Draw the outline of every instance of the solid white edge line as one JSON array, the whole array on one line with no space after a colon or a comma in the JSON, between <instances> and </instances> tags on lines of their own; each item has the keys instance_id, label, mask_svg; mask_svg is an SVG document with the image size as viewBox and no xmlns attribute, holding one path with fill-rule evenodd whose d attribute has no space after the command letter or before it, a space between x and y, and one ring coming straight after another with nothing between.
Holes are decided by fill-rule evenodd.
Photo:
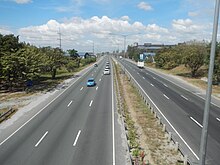
<instances>
[{"instance_id":1,"label":"solid white edge line","mask_svg":"<svg viewBox=\"0 0 220 165\"><path fill-rule=\"evenodd\" d=\"M189 118L194 121L199 127L203 128L203 126L196 120L192 117Z\"/></svg>"},{"instance_id":2,"label":"solid white edge line","mask_svg":"<svg viewBox=\"0 0 220 165\"><path fill-rule=\"evenodd\" d=\"M126 69L129 74L138 85L144 93L156 108L166 121L176 133L180 138L183 142L189 149L197 159L198 161L199 159L199 158L196 154L188 144L179 133L175 128L169 121L162 112L152 100L143 89L139 84L134 78L128 71L127 69Z\"/></svg>"},{"instance_id":3,"label":"solid white edge line","mask_svg":"<svg viewBox=\"0 0 220 165\"><path fill-rule=\"evenodd\" d=\"M115 159L115 133L114 130L115 132L114 128L115 130L114 123L114 91L113 90L114 88L113 81L114 83L113 78L113 74L111 75L112 79L112 131L113 145L113 165L115 165L116 164Z\"/></svg>"},{"instance_id":4,"label":"solid white edge line","mask_svg":"<svg viewBox=\"0 0 220 165\"><path fill-rule=\"evenodd\" d=\"M0 146L3 144L10 138L15 134L27 124L40 113L53 102L59 97L67 90L80 79L86 74L91 70L89 69L83 74L83 76L82 76L77 79L69 86L62 92L56 97L45 106L40 110L33 116L22 125L15 131L11 134L4 140L0 143ZM90 67L92 66L88 67L89 68L92 68Z\"/></svg>"},{"instance_id":5,"label":"solid white edge line","mask_svg":"<svg viewBox=\"0 0 220 165\"><path fill-rule=\"evenodd\" d=\"M80 129L77 134L76 138L73 144L73 146L76 146L76 144L80 135L81 131Z\"/></svg>"},{"instance_id":6,"label":"solid white edge line","mask_svg":"<svg viewBox=\"0 0 220 165\"><path fill-rule=\"evenodd\" d=\"M91 100L89 105L91 108L91 106L93 102L93 100Z\"/></svg>"},{"instance_id":7,"label":"solid white edge line","mask_svg":"<svg viewBox=\"0 0 220 165\"><path fill-rule=\"evenodd\" d=\"M155 85L151 84L149 85L153 86Z\"/></svg>"},{"instance_id":8,"label":"solid white edge line","mask_svg":"<svg viewBox=\"0 0 220 165\"><path fill-rule=\"evenodd\" d=\"M220 120L219 118L216 118L219 122Z\"/></svg>"},{"instance_id":9,"label":"solid white edge line","mask_svg":"<svg viewBox=\"0 0 220 165\"><path fill-rule=\"evenodd\" d=\"M48 132L47 130L44 134L36 144L35 147L37 147L42 141L46 136L48 133Z\"/></svg>"},{"instance_id":10,"label":"solid white edge line","mask_svg":"<svg viewBox=\"0 0 220 165\"><path fill-rule=\"evenodd\" d=\"M82 86L80 90L83 90L83 88Z\"/></svg>"},{"instance_id":11,"label":"solid white edge line","mask_svg":"<svg viewBox=\"0 0 220 165\"><path fill-rule=\"evenodd\" d=\"M74 101L69 101L71 102L66 106L69 107L72 103Z\"/></svg>"},{"instance_id":12,"label":"solid white edge line","mask_svg":"<svg viewBox=\"0 0 220 165\"><path fill-rule=\"evenodd\" d=\"M186 100L187 100L189 99L182 95L180 96Z\"/></svg>"},{"instance_id":13,"label":"solid white edge line","mask_svg":"<svg viewBox=\"0 0 220 165\"><path fill-rule=\"evenodd\" d=\"M168 99L170 98L168 97L167 97L164 93L163 96Z\"/></svg>"},{"instance_id":14,"label":"solid white edge line","mask_svg":"<svg viewBox=\"0 0 220 165\"><path fill-rule=\"evenodd\" d=\"M162 84L166 87L169 87L165 84Z\"/></svg>"},{"instance_id":15,"label":"solid white edge line","mask_svg":"<svg viewBox=\"0 0 220 165\"><path fill-rule=\"evenodd\" d=\"M98 90L98 87L96 87L96 90Z\"/></svg>"}]
</instances>

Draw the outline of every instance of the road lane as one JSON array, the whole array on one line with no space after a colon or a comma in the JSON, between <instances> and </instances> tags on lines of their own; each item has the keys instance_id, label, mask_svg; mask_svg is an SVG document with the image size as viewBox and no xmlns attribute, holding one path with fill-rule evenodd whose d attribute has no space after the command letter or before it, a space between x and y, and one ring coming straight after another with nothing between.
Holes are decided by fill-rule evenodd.
<instances>
[{"instance_id":1,"label":"road lane","mask_svg":"<svg viewBox=\"0 0 220 165\"><path fill-rule=\"evenodd\" d=\"M78 130L83 128L86 122L87 118L89 114L88 107L88 103L86 106L85 102L89 102L90 98L95 98L97 91L93 88L87 88L85 85L90 73L84 76L86 77L81 78L81 82L78 82L69 88L70 89L58 98L53 103L49 105L26 125L12 136L0 146L0 159L1 165L8 164L12 165L15 164L69 164L75 150L70 145L73 144L73 137L76 136ZM94 77L97 79L101 78L104 65L104 61L96 73ZM85 90L81 90L83 82ZM102 82L97 83L99 86ZM48 130L46 134L44 130Z\"/></svg>"},{"instance_id":2,"label":"road lane","mask_svg":"<svg viewBox=\"0 0 220 165\"><path fill-rule=\"evenodd\" d=\"M92 105L90 113L87 121L78 141L77 148L74 155L72 160L75 164L92 165L102 164L106 164L112 165L112 159L113 155L112 150L113 145L112 136L112 84L110 75L104 75L102 79L101 85L99 85L99 89Z\"/></svg>"},{"instance_id":3,"label":"road lane","mask_svg":"<svg viewBox=\"0 0 220 165\"><path fill-rule=\"evenodd\" d=\"M197 123L202 123L202 119L204 107L204 100L183 89L156 75L144 69L138 69L134 64L124 61L123 64L125 63L134 69L130 69L129 67L125 68L133 75L143 88L160 108L179 131L184 138L198 155L199 149L201 131L201 127L198 127ZM218 154L216 154L220 152L220 135L218 130L220 130L220 125L216 119L219 113L219 108L213 105L212 104L211 109L209 132L209 140L208 145L209 143L208 151L209 153L207 158L208 162L212 164L216 164L219 160ZM161 100L161 95L165 94L170 100L165 101L166 106ZM154 84L154 90L153 88L150 84ZM135 74L135 72L139 72L139 74ZM195 121L190 118L191 116ZM145 76L145 79L141 78ZM184 122L177 121L179 120Z\"/></svg>"}]
</instances>

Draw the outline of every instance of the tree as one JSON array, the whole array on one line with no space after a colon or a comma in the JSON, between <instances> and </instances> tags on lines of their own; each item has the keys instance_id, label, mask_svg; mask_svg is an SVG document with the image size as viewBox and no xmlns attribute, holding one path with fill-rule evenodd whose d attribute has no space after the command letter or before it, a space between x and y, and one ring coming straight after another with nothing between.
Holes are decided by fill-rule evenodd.
<instances>
[{"instance_id":1,"label":"tree","mask_svg":"<svg viewBox=\"0 0 220 165\"><path fill-rule=\"evenodd\" d=\"M77 50L73 49L70 49L66 51L70 54L70 57L73 57L71 58L77 62L77 65L74 67L78 67L79 69L80 65L80 59L81 59L79 55ZM70 64L69 63L69 65L70 65ZM73 65L72 64L72 66L73 66Z\"/></svg>"},{"instance_id":2,"label":"tree","mask_svg":"<svg viewBox=\"0 0 220 165\"><path fill-rule=\"evenodd\" d=\"M78 58L79 56L77 52L78 52L78 51L74 49L70 49L66 51L69 53L70 57L74 58Z\"/></svg>"},{"instance_id":3,"label":"tree","mask_svg":"<svg viewBox=\"0 0 220 165\"><path fill-rule=\"evenodd\" d=\"M182 55L180 49L181 49L178 45L177 47L171 48L165 48L159 51L155 56L155 58L156 66L160 68L168 69L172 69L178 66L182 63Z\"/></svg>"},{"instance_id":4,"label":"tree","mask_svg":"<svg viewBox=\"0 0 220 165\"><path fill-rule=\"evenodd\" d=\"M43 53L45 57L44 68L43 70L46 72L50 72L53 80L54 79L55 79L57 71L57 69L61 67L64 63L64 52L58 48L44 47L42 49L41 47L41 52Z\"/></svg>"},{"instance_id":5,"label":"tree","mask_svg":"<svg viewBox=\"0 0 220 165\"><path fill-rule=\"evenodd\" d=\"M214 64L213 79L213 84L218 84L220 81L220 42L217 42L216 45L216 52ZM211 44L212 43L210 43L207 48L209 53L206 59L206 65L209 65L210 58Z\"/></svg>"},{"instance_id":6,"label":"tree","mask_svg":"<svg viewBox=\"0 0 220 165\"><path fill-rule=\"evenodd\" d=\"M189 45L185 45L185 48L183 52L184 53L183 62L185 65L185 66L190 68L191 70L191 76L194 77L195 77L198 70L203 64L204 66L205 59L208 53L205 45L193 43L194 44Z\"/></svg>"},{"instance_id":7,"label":"tree","mask_svg":"<svg viewBox=\"0 0 220 165\"><path fill-rule=\"evenodd\" d=\"M127 51L128 55L128 57L131 59L135 59L133 60L138 61L139 57L140 54L143 53L143 49L142 51L136 47L130 46L128 45Z\"/></svg>"}]
</instances>

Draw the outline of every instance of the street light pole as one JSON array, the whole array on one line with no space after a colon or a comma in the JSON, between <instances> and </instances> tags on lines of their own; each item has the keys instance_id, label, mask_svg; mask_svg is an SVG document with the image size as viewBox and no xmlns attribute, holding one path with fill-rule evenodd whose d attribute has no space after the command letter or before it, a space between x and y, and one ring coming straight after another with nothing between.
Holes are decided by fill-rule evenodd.
<instances>
[{"instance_id":1,"label":"street light pole","mask_svg":"<svg viewBox=\"0 0 220 165\"><path fill-rule=\"evenodd\" d=\"M208 78L208 84L206 93L206 97L204 113L203 120L203 126L201 139L200 148L200 156L199 165L205 165L206 153L207 146L208 128L209 114L211 97L212 89L212 79L214 66L215 52L216 46L216 42L217 36L218 26L219 10L220 0L216 0L215 10L214 17L213 31L211 45L210 60Z\"/></svg>"},{"instance_id":2,"label":"street light pole","mask_svg":"<svg viewBox=\"0 0 220 165\"><path fill-rule=\"evenodd\" d=\"M126 36L128 35L122 35L124 38L124 59L126 54L126 52L125 54L126 48Z\"/></svg>"}]
</instances>

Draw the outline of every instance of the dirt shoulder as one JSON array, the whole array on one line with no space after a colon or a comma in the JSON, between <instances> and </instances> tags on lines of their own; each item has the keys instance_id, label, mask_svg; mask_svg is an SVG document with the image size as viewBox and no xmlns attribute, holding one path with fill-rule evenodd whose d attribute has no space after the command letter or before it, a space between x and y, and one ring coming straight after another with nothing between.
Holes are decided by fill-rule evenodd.
<instances>
[{"instance_id":1,"label":"dirt shoulder","mask_svg":"<svg viewBox=\"0 0 220 165\"><path fill-rule=\"evenodd\" d=\"M135 87L132 86L130 82L117 65L117 74L120 93L123 99L120 100L123 102L123 114L127 131L127 136L129 143L129 147L133 158L137 160L138 158L139 163L147 164L168 165L181 165L182 156L177 150L176 152L173 142L168 141L167 134L162 130L162 126L158 124L157 120L147 107L142 99L139 95Z\"/></svg>"}]
</instances>

